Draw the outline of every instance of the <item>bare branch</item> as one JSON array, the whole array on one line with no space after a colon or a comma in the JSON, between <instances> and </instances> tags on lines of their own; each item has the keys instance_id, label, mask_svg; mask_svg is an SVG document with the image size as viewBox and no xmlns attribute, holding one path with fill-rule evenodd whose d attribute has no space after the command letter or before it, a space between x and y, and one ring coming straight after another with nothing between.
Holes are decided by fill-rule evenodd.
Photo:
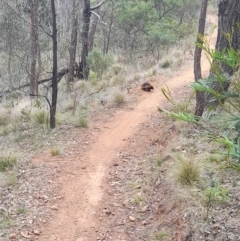
<instances>
[{"instance_id":1,"label":"bare branch","mask_svg":"<svg viewBox=\"0 0 240 241\"><path fill-rule=\"evenodd\" d=\"M109 0L104 0L102 1L95 6L90 8L90 11L92 11L100 7L101 7L101 5L107 1Z\"/></svg>"},{"instance_id":2,"label":"bare branch","mask_svg":"<svg viewBox=\"0 0 240 241\"><path fill-rule=\"evenodd\" d=\"M45 33L49 36L52 37L52 34L48 33L44 28L42 25L39 25L43 31Z\"/></svg>"},{"instance_id":3,"label":"bare branch","mask_svg":"<svg viewBox=\"0 0 240 241\"><path fill-rule=\"evenodd\" d=\"M106 25L108 24L102 21L100 16L95 12L93 11L89 11L99 18L100 21L101 19L101 22L105 25Z\"/></svg>"},{"instance_id":4,"label":"bare branch","mask_svg":"<svg viewBox=\"0 0 240 241\"><path fill-rule=\"evenodd\" d=\"M88 95L82 98L84 99L95 94L99 93L104 87L105 86L101 86L100 89L95 92L91 93Z\"/></svg>"}]
</instances>

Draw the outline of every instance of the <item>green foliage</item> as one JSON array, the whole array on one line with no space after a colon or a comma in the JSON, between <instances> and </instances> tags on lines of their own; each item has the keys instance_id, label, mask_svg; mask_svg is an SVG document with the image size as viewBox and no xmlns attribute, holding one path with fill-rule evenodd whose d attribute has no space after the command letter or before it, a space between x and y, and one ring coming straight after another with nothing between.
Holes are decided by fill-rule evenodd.
<instances>
[{"instance_id":1,"label":"green foliage","mask_svg":"<svg viewBox=\"0 0 240 241\"><path fill-rule=\"evenodd\" d=\"M155 234L154 241L162 241L166 240L167 236L168 238L168 233L164 230L161 231Z\"/></svg>"},{"instance_id":2,"label":"green foliage","mask_svg":"<svg viewBox=\"0 0 240 241\"><path fill-rule=\"evenodd\" d=\"M132 201L133 204L138 205L143 202L143 198L142 197L138 195L139 196L134 197Z\"/></svg>"},{"instance_id":3,"label":"green foliage","mask_svg":"<svg viewBox=\"0 0 240 241\"><path fill-rule=\"evenodd\" d=\"M16 166L17 162L17 158L13 156L9 155L5 156L1 156L0 159L0 171L3 172L10 170L11 170Z\"/></svg>"},{"instance_id":4,"label":"green foliage","mask_svg":"<svg viewBox=\"0 0 240 241\"><path fill-rule=\"evenodd\" d=\"M34 120L36 123L41 125L47 122L47 114L45 110L40 110L33 115Z\"/></svg>"},{"instance_id":5,"label":"green foliage","mask_svg":"<svg viewBox=\"0 0 240 241\"><path fill-rule=\"evenodd\" d=\"M123 33L118 39L124 41L126 48L129 48L129 53L133 52L133 47L137 50L152 49L157 49L158 54L161 49L167 49L179 40L192 32L193 26L195 22L195 14L193 9L199 9L199 1L192 1L188 0L183 2L179 0L147 1L137 1L131 0L123 3L119 3L120 6L115 17L118 19L117 26Z\"/></svg>"},{"instance_id":6,"label":"green foliage","mask_svg":"<svg viewBox=\"0 0 240 241\"><path fill-rule=\"evenodd\" d=\"M18 206L16 209L16 214L18 215L26 213L27 211L26 207L22 206Z\"/></svg>"},{"instance_id":7,"label":"green foliage","mask_svg":"<svg viewBox=\"0 0 240 241\"><path fill-rule=\"evenodd\" d=\"M228 198L229 190L219 185L215 186L217 187L210 187L206 189L205 194L205 199L204 201L207 208L207 217L209 212L209 211L211 207L218 204L222 204L226 202Z\"/></svg>"},{"instance_id":8,"label":"green foliage","mask_svg":"<svg viewBox=\"0 0 240 241\"><path fill-rule=\"evenodd\" d=\"M202 39L202 44L198 44L206 53L211 64L211 70L213 74L211 78L198 80L198 81L191 84L190 87L197 91L203 92L211 95L213 99L217 101L221 108L221 112L207 118L197 118L192 114L191 114L186 111L168 111L162 110L170 116L176 119L194 123L203 127L207 130L213 140L220 143L224 146L223 150L220 150L221 154L227 157L229 162L227 166L240 171L240 93L240 73L236 71L240 66L240 54L239 50L235 50L231 45L232 41L232 35L224 33L230 45L231 46L220 51L211 49L208 42L203 36L198 36ZM175 106L177 106L168 89L163 89L162 91L165 97ZM226 66L234 73L233 77L230 77L223 71ZM224 84L229 84L230 88L226 91L224 89ZM220 88L212 88L217 85Z\"/></svg>"},{"instance_id":9,"label":"green foliage","mask_svg":"<svg viewBox=\"0 0 240 241\"><path fill-rule=\"evenodd\" d=\"M90 54L89 54L87 59L88 65L89 65L91 70L96 73L97 77L97 79L101 79L103 74L107 69L113 62L113 58L110 54L106 54L104 55L99 49L95 48L94 48ZM91 76L93 76L92 74Z\"/></svg>"},{"instance_id":10,"label":"green foliage","mask_svg":"<svg viewBox=\"0 0 240 241\"><path fill-rule=\"evenodd\" d=\"M79 116L76 122L76 126L78 127L87 128L88 126L88 122L86 117L84 116Z\"/></svg>"},{"instance_id":11,"label":"green foliage","mask_svg":"<svg viewBox=\"0 0 240 241\"><path fill-rule=\"evenodd\" d=\"M161 68L167 68L171 67L171 62L168 60L164 61L161 65Z\"/></svg>"}]
</instances>

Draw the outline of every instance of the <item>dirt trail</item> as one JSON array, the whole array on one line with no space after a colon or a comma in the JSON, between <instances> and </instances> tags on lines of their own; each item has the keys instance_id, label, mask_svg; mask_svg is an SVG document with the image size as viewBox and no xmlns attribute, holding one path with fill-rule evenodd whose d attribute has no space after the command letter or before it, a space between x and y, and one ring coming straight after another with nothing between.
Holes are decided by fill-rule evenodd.
<instances>
[{"instance_id":1,"label":"dirt trail","mask_svg":"<svg viewBox=\"0 0 240 241\"><path fill-rule=\"evenodd\" d=\"M157 111L158 106L163 106L166 101L161 92L161 88L165 87L167 84L172 93L178 96L184 95L186 86L193 81L193 56L192 55L176 73L178 75L169 79L164 79L160 77L156 77L153 83L155 89L152 93L144 92L139 92L141 96L139 103L129 111L124 109L116 111L109 122L102 123L94 136L95 139L88 145L85 152L81 152L82 139L74 138L65 146L64 151L65 155L59 156L51 165L58 170L53 178L53 183L58 189L58 199L55 205L51 207L54 213L51 220L48 220L38 240L45 240L49 241L53 240L66 241L92 241L92 238L89 239L89 234L100 225L99 220L95 220L94 215L101 200L103 195L107 188L106 181L106 176L109 170L109 166L114 159L118 154L127 144L125 140L137 133L141 124L147 121L148 116ZM209 69L208 61L204 60L202 66L203 73ZM41 157L36 157L37 161L43 161L52 157L42 154ZM79 136L83 135L82 130L78 130L75 136ZM91 135L85 133L87 137Z\"/></svg>"}]
</instances>

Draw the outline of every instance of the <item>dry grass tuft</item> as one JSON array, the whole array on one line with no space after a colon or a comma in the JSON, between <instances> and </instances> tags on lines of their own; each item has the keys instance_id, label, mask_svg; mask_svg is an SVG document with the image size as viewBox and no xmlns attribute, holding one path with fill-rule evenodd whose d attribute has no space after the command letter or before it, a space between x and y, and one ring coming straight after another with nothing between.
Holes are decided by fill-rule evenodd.
<instances>
[{"instance_id":1,"label":"dry grass tuft","mask_svg":"<svg viewBox=\"0 0 240 241\"><path fill-rule=\"evenodd\" d=\"M200 175L200 171L198 166L195 164L193 160L188 160L181 157L180 159L180 163L179 168L177 174L177 180L182 184L186 185L190 185L199 180Z\"/></svg>"},{"instance_id":2,"label":"dry grass tuft","mask_svg":"<svg viewBox=\"0 0 240 241\"><path fill-rule=\"evenodd\" d=\"M115 93L114 95L114 99L113 100L115 104L120 105L124 103L125 99L124 95L120 93Z\"/></svg>"},{"instance_id":3,"label":"dry grass tuft","mask_svg":"<svg viewBox=\"0 0 240 241\"><path fill-rule=\"evenodd\" d=\"M86 128L88 127L88 122L86 117L84 116L79 116L76 121L76 125L77 127Z\"/></svg>"},{"instance_id":4,"label":"dry grass tuft","mask_svg":"<svg viewBox=\"0 0 240 241\"><path fill-rule=\"evenodd\" d=\"M59 148L52 148L50 151L51 155L54 156L60 155L61 152Z\"/></svg>"}]
</instances>

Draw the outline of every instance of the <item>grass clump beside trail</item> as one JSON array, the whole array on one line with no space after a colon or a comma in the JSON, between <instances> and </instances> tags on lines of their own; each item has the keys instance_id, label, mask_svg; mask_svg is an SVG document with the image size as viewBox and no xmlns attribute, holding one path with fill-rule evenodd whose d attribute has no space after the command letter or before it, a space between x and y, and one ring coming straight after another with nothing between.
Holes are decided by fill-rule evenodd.
<instances>
[{"instance_id":1,"label":"grass clump beside trail","mask_svg":"<svg viewBox=\"0 0 240 241\"><path fill-rule=\"evenodd\" d=\"M193 160L188 160L181 157L180 160L179 168L177 174L177 180L182 184L186 185L190 185L199 180L200 175L200 171L198 166L195 164Z\"/></svg>"},{"instance_id":2,"label":"grass clump beside trail","mask_svg":"<svg viewBox=\"0 0 240 241\"><path fill-rule=\"evenodd\" d=\"M52 148L50 151L50 152L52 156L56 156L61 154L61 152L59 148Z\"/></svg>"},{"instance_id":3,"label":"grass clump beside trail","mask_svg":"<svg viewBox=\"0 0 240 241\"><path fill-rule=\"evenodd\" d=\"M114 99L113 100L115 104L120 105L124 103L125 99L124 95L120 93L116 93L114 96Z\"/></svg>"},{"instance_id":4,"label":"grass clump beside trail","mask_svg":"<svg viewBox=\"0 0 240 241\"><path fill-rule=\"evenodd\" d=\"M33 117L34 121L38 124L43 125L41 124L47 123L47 115L46 111L42 110L41 110L37 112L33 115Z\"/></svg>"},{"instance_id":5,"label":"grass clump beside trail","mask_svg":"<svg viewBox=\"0 0 240 241\"><path fill-rule=\"evenodd\" d=\"M17 164L17 158L13 156L7 155L9 156L0 156L0 172L6 172L4 171L12 170Z\"/></svg>"},{"instance_id":6,"label":"grass clump beside trail","mask_svg":"<svg viewBox=\"0 0 240 241\"><path fill-rule=\"evenodd\" d=\"M86 128L88 127L88 121L86 117L82 116L81 115L78 119L77 117L76 124L77 127Z\"/></svg>"}]
</instances>

